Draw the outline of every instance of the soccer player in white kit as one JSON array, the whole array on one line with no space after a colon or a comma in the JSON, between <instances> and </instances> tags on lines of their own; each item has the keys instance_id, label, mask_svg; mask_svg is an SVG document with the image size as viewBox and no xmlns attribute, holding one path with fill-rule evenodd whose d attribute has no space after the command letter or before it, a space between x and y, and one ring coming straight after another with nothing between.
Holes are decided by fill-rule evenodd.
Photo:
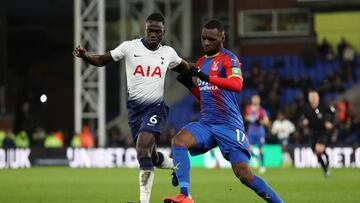
<instances>
[{"instance_id":1,"label":"soccer player in white kit","mask_svg":"<svg viewBox=\"0 0 360 203\"><path fill-rule=\"evenodd\" d=\"M164 155L156 150L156 139L160 135L161 129L166 120L168 109L164 102L164 84L166 71L170 69L180 73L189 69L189 64L178 56L173 48L161 44L165 31L164 27L165 21L162 15L157 13L153 13L147 18L145 26L145 34L144 38L123 42L113 50L102 55L94 54L89 54L84 48L78 47L74 49L74 55L95 66L101 67L111 62L115 62L125 58L128 90L129 97L127 106L129 111L128 117L133 139L136 144L137 156L140 166L139 183L140 181L140 203L149 203L151 190L154 177L154 167L173 169L173 163L171 158Z\"/></svg>"}]
</instances>

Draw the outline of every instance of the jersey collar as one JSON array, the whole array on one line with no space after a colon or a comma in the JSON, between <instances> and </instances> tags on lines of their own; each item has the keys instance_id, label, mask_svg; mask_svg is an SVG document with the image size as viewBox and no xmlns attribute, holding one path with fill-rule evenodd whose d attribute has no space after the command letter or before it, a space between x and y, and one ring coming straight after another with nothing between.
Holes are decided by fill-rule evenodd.
<instances>
[{"instance_id":1,"label":"jersey collar","mask_svg":"<svg viewBox=\"0 0 360 203\"><path fill-rule=\"evenodd\" d=\"M205 58L213 58L219 55L221 50L223 49L220 49L219 52L218 52L215 54L208 56L209 55L205 55Z\"/></svg>"},{"instance_id":2,"label":"jersey collar","mask_svg":"<svg viewBox=\"0 0 360 203\"><path fill-rule=\"evenodd\" d=\"M213 55L207 56L209 55L205 55L205 58L213 58L219 55L221 53L219 52Z\"/></svg>"}]
</instances>

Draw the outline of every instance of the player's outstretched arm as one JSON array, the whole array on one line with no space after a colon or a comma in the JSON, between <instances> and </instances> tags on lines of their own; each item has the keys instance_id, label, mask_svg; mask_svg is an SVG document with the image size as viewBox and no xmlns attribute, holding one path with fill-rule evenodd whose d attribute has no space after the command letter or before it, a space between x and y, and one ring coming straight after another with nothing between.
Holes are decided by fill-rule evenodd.
<instances>
[{"instance_id":1,"label":"player's outstretched arm","mask_svg":"<svg viewBox=\"0 0 360 203\"><path fill-rule=\"evenodd\" d=\"M183 59L182 59L181 63L177 66L174 68L170 70L172 70L176 72L181 73L188 72L190 70L191 66L195 65L194 64L187 61Z\"/></svg>"},{"instance_id":2,"label":"player's outstretched arm","mask_svg":"<svg viewBox=\"0 0 360 203\"><path fill-rule=\"evenodd\" d=\"M114 61L110 53L111 52L108 52L104 54L89 54L86 49L79 46L75 48L73 52L73 55L79 58L81 58L90 64L96 66L100 67L104 66L110 62L112 62Z\"/></svg>"},{"instance_id":3,"label":"player's outstretched arm","mask_svg":"<svg viewBox=\"0 0 360 203\"><path fill-rule=\"evenodd\" d=\"M180 73L176 78L178 82L179 82L191 91L192 93L197 99L198 101L200 98L200 93L199 89L195 84L193 80L192 72L191 71L191 67L196 67L196 64L194 63L190 63L185 60L182 59L182 62L176 67L172 69L174 71Z\"/></svg>"}]
</instances>

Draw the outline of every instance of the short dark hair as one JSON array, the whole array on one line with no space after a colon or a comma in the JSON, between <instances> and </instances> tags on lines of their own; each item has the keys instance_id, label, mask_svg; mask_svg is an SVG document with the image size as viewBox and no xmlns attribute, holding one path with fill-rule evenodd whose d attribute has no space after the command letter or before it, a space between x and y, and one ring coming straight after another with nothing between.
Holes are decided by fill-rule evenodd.
<instances>
[{"instance_id":1,"label":"short dark hair","mask_svg":"<svg viewBox=\"0 0 360 203\"><path fill-rule=\"evenodd\" d=\"M308 88L308 93L313 92L319 93L319 91L315 88Z\"/></svg>"},{"instance_id":2,"label":"short dark hair","mask_svg":"<svg viewBox=\"0 0 360 203\"><path fill-rule=\"evenodd\" d=\"M217 20L212 20L208 21L205 25L204 28L211 29L217 29L221 32L224 32L224 28L221 22Z\"/></svg>"},{"instance_id":3,"label":"short dark hair","mask_svg":"<svg viewBox=\"0 0 360 203\"><path fill-rule=\"evenodd\" d=\"M147 17L146 22L152 21L161 22L165 25L165 20L163 16L159 13L153 13L151 14Z\"/></svg>"}]
</instances>

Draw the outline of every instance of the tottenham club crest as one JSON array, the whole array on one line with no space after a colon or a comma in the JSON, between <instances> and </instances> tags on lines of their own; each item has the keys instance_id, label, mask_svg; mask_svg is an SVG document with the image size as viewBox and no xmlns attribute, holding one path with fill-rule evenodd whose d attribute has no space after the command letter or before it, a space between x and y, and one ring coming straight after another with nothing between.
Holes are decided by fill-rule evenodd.
<instances>
[{"instance_id":1,"label":"tottenham club crest","mask_svg":"<svg viewBox=\"0 0 360 203\"><path fill-rule=\"evenodd\" d=\"M214 61L212 64L211 69L211 71L215 71L214 72L218 71L219 67L219 62L218 61Z\"/></svg>"}]
</instances>

